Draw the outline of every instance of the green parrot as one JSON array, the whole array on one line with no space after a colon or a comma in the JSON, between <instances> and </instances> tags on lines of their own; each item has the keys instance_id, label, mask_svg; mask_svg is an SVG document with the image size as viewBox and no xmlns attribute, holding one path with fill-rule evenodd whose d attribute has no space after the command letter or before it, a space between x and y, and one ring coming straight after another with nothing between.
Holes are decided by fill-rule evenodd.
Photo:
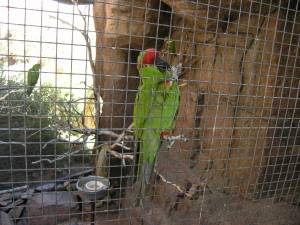
<instances>
[{"instance_id":1,"label":"green parrot","mask_svg":"<svg viewBox=\"0 0 300 225\"><path fill-rule=\"evenodd\" d=\"M137 179L138 184L137 205L142 205L145 195L146 189L150 181L151 176L156 159L157 154L162 142L162 139L167 139L170 133L175 127L175 120L180 100L180 96L177 78L172 72L172 68L163 60L159 56L159 52L152 48L144 51L139 54L137 62L138 71L142 82L135 100L134 111L134 117L133 122L135 130L135 135L138 141L138 145L139 153Z\"/></svg>"},{"instance_id":2,"label":"green parrot","mask_svg":"<svg viewBox=\"0 0 300 225\"><path fill-rule=\"evenodd\" d=\"M171 53L175 54L176 52L176 48L175 43L172 39L168 39L166 40L167 48L168 52Z\"/></svg>"},{"instance_id":3,"label":"green parrot","mask_svg":"<svg viewBox=\"0 0 300 225\"><path fill-rule=\"evenodd\" d=\"M27 74L27 84L26 93L29 97L30 96L38 80L40 75L40 71L41 65L42 64L38 63L34 65L33 65L31 69L30 68Z\"/></svg>"}]
</instances>

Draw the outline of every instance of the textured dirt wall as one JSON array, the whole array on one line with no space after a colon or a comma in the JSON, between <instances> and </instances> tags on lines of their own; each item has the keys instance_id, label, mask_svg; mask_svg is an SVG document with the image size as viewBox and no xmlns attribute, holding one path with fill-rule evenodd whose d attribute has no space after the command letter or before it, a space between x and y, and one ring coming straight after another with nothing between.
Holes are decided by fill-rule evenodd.
<instances>
[{"instance_id":1,"label":"textured dirt wall","mask_svg":"<svg viewBox=\"0 0 300 225\"><path fill-rule=\"evenodd\" d=\"M94 4L94 16L97 35L96 68L98 74L97 79L97 84L104 102L102 116L100 120L100 127L105 128L117 129L122 130L129 125L132 121L133 104L139 81L137 75L135 62L138 54L138 49L145 48L152 46L158 45L156 37L161 36L156 34L165 35L161 28L156 26L156 23L168 23L168 20L163 13L158 16L157 9L159 6L159 1L124 1L121 2L114 0L102 2L96 1ZM100 140L106 140L107 137L102 136Z\"/></svg>"},{"instance_id":2,"label":"textured dirt wall","mask_svg":"<svg viewBox=\"0 0 300 225\"><path fill-rule=\"evenodd\" d=\"M295 26L295 21L299 21L299 16L294 13L287 14L284 8L279 9L276 1L259 3L248 1L222 1L209 1L209 5L203 1L198 6L192 1L167 0L163 1L173 9L172 27L156 26L158 19L166 24L170 24L168 14L160 15L155 11L160 5L158 1L133 1L123 1L111 0L104 3L94 3L94 14L97 33L97 54L96 58L97 80L104 103L99 127L116 129L126 127L132 119L132 104L138 84L134 63L137 52L133 50L161 45L156 40L170 34L182 56L184 69L181 82L188 85L181 87L181 101L175 133L185 135L190 138L190 142L177 144L169 151L161 151L158 161L158 169L168 179L184 187L187 183L200 184L204 179L211 189L237 193L246 196L262 196L262 190L287 186L292 187L292 181L277 185L280 180L297 176L296 169L297 158L292 156L283 164L281 160L288 155L297 155L295 150L290 147L278 148L277 144L296 142L298 120L292 118L297 116L299 76L298 42L299 26ZM173 194L173 189L162 184L156 188L159 193L164 193L166 188ZM285 171L282 177L274 175L274 171ZM290 124L283 133L282 126ZM292 162L293 166L287 166L288 162ZM282 1L283 6L289 1ZM269 185L258 185L262 182ZM273 167L279 163L279 167Z\"/></svg>"}]
</instances>

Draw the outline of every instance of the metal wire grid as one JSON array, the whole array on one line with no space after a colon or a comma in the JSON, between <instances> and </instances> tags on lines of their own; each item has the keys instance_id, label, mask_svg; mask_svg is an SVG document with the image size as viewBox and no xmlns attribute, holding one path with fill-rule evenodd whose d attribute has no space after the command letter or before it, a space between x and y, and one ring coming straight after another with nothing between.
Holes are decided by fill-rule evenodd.
<instances>
[{"instance_id":1,"label":"metal wire grid","mask_svg":"<svg viewBox=\"0 0 300 225\"><path fill-rule=\"evenodd\" d=\"M294 54L293 50L299 48L299 34L294 31L299 24L295 15L290 21L288 12L283 20L278 13L273 17L274 9L297 13L298 1L294 9L290 8L291 0L286 6L267 4L251 0L249 11L245 12L232 6L233 2L227 7L223 7L221 1L214 5L214 2L202 3L195 1L195 8L207 8L205 29L198 29L197 22L205 18L195 15L192 28L185 28L185 18L191 16L184 13L180 15L183 19L181 25L172 23L174 16L178 16L178 12L162 9L164 4L159 1L158 8L148 8L147 4L140 6L111 1L97 1L109 5L113 5L120 9L127 6L131 7L131 16L127 18L111 18L106 15L101 19L120 20L130 20L130 23L143 23L147 25L154 25L158 24L162 27L170 28L166 36L172 38L171 29L178 30L182 33L192 32L192 38L185 40L182 34L177 42L181 53L188 63L183 65L185 73L202 70L212 74L207 68L195 66L192 62L197 56L202 61L215 59L210 55L200 55L191 51L184 54L186 43L195 46L210 46L210 43L199 43L196 38L197 32L203 32L205 41L209 35L218 35L222 23L226 23L227 29L230 25L243 26L239 21L243 15L249 15L245 38L250 38L250 29L255 29L257 34L261 32L259 23L262 19L266 24L275 19L277 23L284 22L281 41L277 41L275 32L272 39L268 40L266 35L261 40L263 44L262 50L256 50L262 54L270 54L276 57L294 58L294 63L291 67L288 59L284 62L273 65L271 59L268 63L262 62L243 61L242 69L250 63L257 64L259 74L266 77L266 83L246 84L227 82L222 80L214 81L216 85L236 87L246 86L258 88L267 86L265 94L260 96L258 92L253 97L249 94L218 93L202 89L196 94L192 85L201 85L211 82L183 77L180 81L188 83L181 95L197 95L198 99L196 108L201 111L215 108L216 115L194 115L192 119L200 122L193 127L184 126L175 128L192 135L188 137L190 142L202 142L193 149L186 148L182 143L178 144L181 152L188 152L191 156L194 151L201 151L204 142L215 142L230 141L236 138L233 133L229 137L215 135L220 131L232 130L225 126L226 120L251 120L249 127L236 125L234 129L243 130L247 133L239 137L239 141L250 143L254 140L256 144L250 149L231 146L231 151L240 150L255 152L249 158L251 165L246 167L240 166L237 170L251 169L250 177L257 168L262 175L256 177L254 184L248 178L246 194L252 195L254 190L256 200L267 198L292 201L297 197L299 186L299 149L298 136L299 118L298 114L299 78L297 74L299 67L297 63L298 51ZM27 99L15 100L8 96L3 107L12 106L20 107L19 111L6 111L0 115L7 123L1 126L1 145L9 151L1 155L2 161L9 161L7 168L1 168L1 173L7 173L8 177L1 181L2 189L15 188L25 184L27 192L34 186L50 182L59 183L62 176L66 176L78 171L94 169L93 158L97 156L94 152L80 151L75 155L70 153L78 143L71 142L70 138L73 131L87 131L85 127L78 128L69 126L62 128L68 133L69 143L55 138L61 129L60 127L43 127L43 116L60 117L57 109L51 114L30 114L26 107ZM129 79L137 79L136 72L132 73L129 65L123 74L94 74L88 71L89 63L88 53L84 50L84 58L72 57L76 47L86 47L86 44L76 43L73 38L80 34L72 27L62 23L57 19L56 25L50 26L44 23L43 14L50 13L58 18L62 15L72 16L71 24L75 26L75 18L81 18L74 5L69 12L64 4L56 3L57 10L48 10L42 6L48 1L41 1L41 7L31 8L25 0L22 5L15 5L9 0L0 9L7 11L7 21L1 21L1 26L7 26L8 35L15 25L24 27L24 39L10 37L4 40L7 44L7 53L1 52L1 58L9 59L12 54L11 46L18 42L23 43L23 54L13 54L14 57L37 60L54 60L56 72L60 61L69 60L71 65L71 71L59 74L70 77L70 86L64 85L56 73L54 85L50 89L54 91L61 90L72 93L82 89L85 97L76 102L72 98L61 100L56 96L49 103L55 105L66 104L65 110L67 121L80 116L71 114L73 104L86 103L90 97L87 93L92 83L87 84L87 76L116 79L125 78L128 85ZM145 37L154 41L153 47L158 49L164 39L159 33L159 26L156 30L151 36L144 32L141 36L129 33L128 46L118 46L117 42L112 46L101 43L91 43L91 48L119 50L135 53L146 48ZM118 197L112 200L114 207L107 201L104 208L91 210L103 214L113 223L122 220L109 215L117 212L121 215L132 209L124 206L124 202L129 198L123 193L132 188L119 184L113 185ZM232 107L230 98L236 98L236 103L246 98L264 98L262 106L254 106L255 110L261 110L260 116L239 116L235 113L240 109L252 112L253 105L235 105L233 116L227 116ZM112 182L120 183L130 177L126 166L110 157L110 169L108 175ZM125 92L125 102L103 102L103 108L107 104L115 107L132 108L133 104L127 97L130 93L136 93L136 88L131 89L126 84L124 89L118 89L113 86L101 87L102 92L111 91L115 93ZM207 195L207 191L201 191L197 209L190 218L186 218L181 221L202 224ZM256 132L256 136L252 136L251 129L263 130L268 129L272 131L263 140L272 149L260 155L259 165L255 165L254 159L259 152L260 132ZM109 130L119 133L127 129L126 120L133 120L131 115L101 115L112 120L119 118L123 119L123 124L116 128L111 121ZM66 145L67 160L62 163L58 161L51 164L41 162L34 166L30 165L34 161L49 158L53 159L62 154L59 150L59 145ZM148 22L146 17L141 21L133 19L136 10L143 9L158 13L156 22ZM232 46L227 42L223 45L217 44L220 49L233 50L233 59L247 49L247 40L243 47L239 47L236 40ZM195 159L199 163L210 163L216 151L228 151L224 146L210 147L206 159ZM6 81L13 80L11 74L21 72L25 78L28 69L25 62L22 69L8 67L3 70L7 73ZM211 187L209 181L205 180L212 191L227 190L234 192L238 190L239 186L223 184ZM105 60L100 63L114 64L135 65L135 59L129 54L123 61ZM13 10L24 12L24 23L14 23L9 20ZM25 23L32 13L40 14L40 25L32 25ZM43 41L43 32L47 28L56 32L54 41ZM164 177L174 177L178 180L185 175L183 171L179 170L174 172L164 171ZM40 36L35 40L28 40L28 28L40 29ZM59 42L59 32L72 31L72 38L67 42ZM55 56L45 56L43 44L52 44L55 49ZM88 32L92 35L116 35L119 28L112 32L92 31L88 25ZM131 45L131 37L144 39L140 50ZM29 55L26 50L28 44L36 44L38 50L36 55ZM71 48L71 56L65 56L59 53L59 46L67 46ZM71 222L72 217L79 214L83 219L88 211L74 212L70 210L66 214ZM72 81L84 75L85 85L78 87L72 86ZM84 71L79 74L72 66L81 61L86 64ZM225 22L221 10L228 11L228 15L237 14L238 19L231 21L229 16ZM169 14L170 24L159 24L162 13ZM53 131L55 139L43 140L43 131ZM28 127L28 118L34 118L38 123L38 127ZM250 26L250 16L257 16L257 26ZM227 158L214 158L214 162L233 160L228 152ZM88 24L94 19L90 9L85 18ZM38 145L38 153L31 154L30 145ZM277 114L272 114L274 101L279 102ZM230 33L225 30L226 40L235 37L237 33ZM34 141L27 141L36 131L40 137ZM188 110L195 110L186 102L179 106ZM46 144L55 150L47 154L43 148ZM24 215L24 219L44 218L42 215L37 216ZM253 4L259 4L258 14L251 11ZM288 83L298 82L298 86L285 86L281 79ZM42 76L48 76L54 74L42 68ZM20 140L14 140L15 133L22 134L24 138ZM151 197L161 197L161 192L156 189ZM216 23L215 30L208 30L209 23ZM17 146L23 146L22 153L14 152ZM143 217L156 217L154 213L139 215ZM41 90L43 86L41 79L35 90ZM208 178L211 168L202 169ZM273 95L267 95L267 88L273 89ZM263 30L266 34L274 31L265 27ZM54 224L59 224L58 215L52 215L56 220ZM228 163L224 168L213 170L230 170ZM281 107L281 101L288 101L287 106ZM225 110L224 116L218 117L220 110ZM288 22L293 25L291 31L287 29ZM218 8L216 17L209 16ZM271 51L264 48L271 43L272 47ZM272 74L272 67L277 67L276 74ZM66 181L71 183L76 180L69 177ZM262 71L262 66L269 66L267 71ZM269 115L264 115L262 110L269 110ZM182 164L191 164L190 160L185 160ZM213 120L213 126L204 120ZM264 7L268 8L267 13L262 13ZM285 36L290 37L286 46ZM179 114L178 119L188 117ZM120 153L125 154L127 150L121 149ZM40 113L43 105L38 103ZM259 124L255 125L255 119L259 119ZM113 143L114 139L109 137L108 141ZM298 37L295 45L293 36ZM280 74L282 65L285 73ZM174 162L164 162L169 166ZM57 186L53 192L59 193ZM224 67L217 72L223 73ZM92 128L88 131L99 132ZM279 96L274 92L279 89ZM224 120L221 127L219 120ZM212 133L205 136L205 131ZM14 218L15 223L21 219ZM124 141L125 146L131 143ZM287 89L289 95L284 95ZM265 101L273 102L268 105ZM262 124L263 119L268 122ZM155 188L161 184L154 184ZM293 171L288 173L290 167ZM275 46L280 46L279 51ZM13 204L18 199L13 199ZM14 86L8 86L13 90ZM287 129L287 135L283 132ZM100 138L97 142L102 143ZM289 102L293 103L291 108Z\"/></svg>"}]
</instances>

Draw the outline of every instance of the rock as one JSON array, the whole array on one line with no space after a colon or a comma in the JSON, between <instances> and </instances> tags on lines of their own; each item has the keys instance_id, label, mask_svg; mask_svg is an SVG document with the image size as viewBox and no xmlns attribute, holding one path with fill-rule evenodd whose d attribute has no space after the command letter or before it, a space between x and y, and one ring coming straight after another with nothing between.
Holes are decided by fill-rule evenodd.
<instances>
[{"instance_id":1,"label":"rock","mask_svg":"<svg viewBox=\"0 0 300 225\"><path fill-rule=\"evenodd\" d=\"M22 214L24 209L24 205L19 205L21 206L17 206L11 209L8 214L14 219L17 219L15 220L19 219Z\"/></svg>"},{"instance_id":2,"label":"rock","mask_svg":"<svg viewBox=\"0 0 300 225\"><path fill-rule=\"evenodd\" d=\"M0 211L0 225L13 225L12 219L7 213Z\"/></svg>"},{"instance_id":3,"label":"rock","mask_svg":"<svg viewBox=\"0 0 300 225\"><path fill-rule=\"evenodd\" d=\"M23 199L27 199L31 198L34 192L34 189L29 189L29 190L21 195L22 200Z\"/></svg>"},{"instance_id":4,"label":"rock","mask_svg":"<svg viewBox=\"0 0 300 225\"><path fill-rule=\"evenodd\" d=\"M14 201L13 201L9 204L4 207L1 208L1 210L5 211L9 211L11 209L20 205L26 201L23 199L18 199Z\"/></svg>"},{"instance_id":5,"label":"rock","mask_svg":"<svg viewBox=\"0 0 300 225\"><path fill-rule=\"evenodd\" d=\"M57 183L45 183L47 184L43 184L36 187L35 190L39 192L42 192L55 190L56 184Z\"/></svg>"},{"instance_id":6,"label":"rock","mask_svg":"<svg viewBox=\"0 0 300 225\"><path fill-rule=\"evenodd\" d=\"M12 195L9 193L4 193L6 194L2 194L0 197L0 204L1 206L1 202L5 202L11 199Z\"/></svg>"},{"instance_id":7,"label":"rock","mask_svg":"<svg viewBox=\"0 0 300 225\"><path fill-rule=\"evenodd\" d=\"M41 225L39 224L48 225L55 225L59 222L64 222L69 220L70 216L73 217L75 216L69 214L77 212L78 214L78 205L76 204L77 200L73 194L69 192L44 192L40 193L36 193L28 200L26 210L26 217L28 217L28 221L30 225Z\"/></svg>"}]
</instances>

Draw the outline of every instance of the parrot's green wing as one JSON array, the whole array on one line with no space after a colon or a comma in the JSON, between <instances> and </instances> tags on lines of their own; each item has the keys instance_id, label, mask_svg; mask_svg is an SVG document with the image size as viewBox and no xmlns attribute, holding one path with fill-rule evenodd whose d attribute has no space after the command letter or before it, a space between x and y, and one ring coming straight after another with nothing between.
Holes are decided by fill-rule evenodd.
<instances>
[{"instance_id":1,"label":"parrot's green wing","mask_svg":"<svg viewBox=\"0 0 300 225\"><path fill-rule=\"evenodd\" d=\"M153 103L158 86L158 83L162 81L164 76L155 66L147 66L139 69L139 73L142 80L142 84L139 89L135 99L134 110L133 125L134 123L135 133L136 137L140 138L143 130L145 127L144 125L145 121L148 117L148 116L151 106Z\"/></svg>"},{"instance_id":2,"label":"parrot's green wing","mask_svg":"<svg viewBox=\"0 0 300 225\"><path fill-rule=\"evenodd\" d=\"M142 161L139 163L146 162L152 164L154 164L159 146L160 146L160 135L162 131L169 131L174 129L175 125L176 116L179 105L180 96L177 82L173 82L172 87L166 87L163 83L159 84L155 98L152 105L147 118L144 122L144 126L145 130L142 135L142 142L141 146L143 150L143 154ZM156 139L159 139L158 143Z\"/></svg>"},{"instance_id":3,"label":"parrot's green wing","mask_svg":"<svg viewBox=\"0 0 300 225\"><path fill-rule=\"evenodd\" d=\"M40 74L40 72L41 64L36 64L30 69L29 70L27 74L27 87L26 92L29 97L32 92L39 78Z\"/></svg>"},{"instance_id":4,"label":"parrot's green wing","mask_svg":"<svg viewBox=\"0 0 300 225\"><path fill-rule=\"evenodd\" d=\"M179 106L180 98L180 94L179 87L177 81L173 81L173 84L168 88L163 87L163 86L158 89L163 89L164 91L164 101L162 113L161 130L161 131L168 130L173 130L175 127L175 122Z\"/></svg>"},{"instance_id":5,"label":"parrot's green wing","mask_svg":"<svg viewBox=\"0 0 300 225\"><path fill-rule=\"evenodd\" d=\"M148 106L149 109L147 118L144 119L143 124L144 128L140 134L139 140L140 142L139 146L140 148L138 167L139 184L139 191L137 200L138 205L141 205L145 196L146 191L147 187L150 182L150 179L156 159L161 143L161 132L166 130L170 130L174 129L176 116L179 104L179 89L176 80L170 87L166 87L165 82L160 82L158 85L155 93L153 93L154 98L153 98L151 106Z\"/></svg>"}]
</instances>

